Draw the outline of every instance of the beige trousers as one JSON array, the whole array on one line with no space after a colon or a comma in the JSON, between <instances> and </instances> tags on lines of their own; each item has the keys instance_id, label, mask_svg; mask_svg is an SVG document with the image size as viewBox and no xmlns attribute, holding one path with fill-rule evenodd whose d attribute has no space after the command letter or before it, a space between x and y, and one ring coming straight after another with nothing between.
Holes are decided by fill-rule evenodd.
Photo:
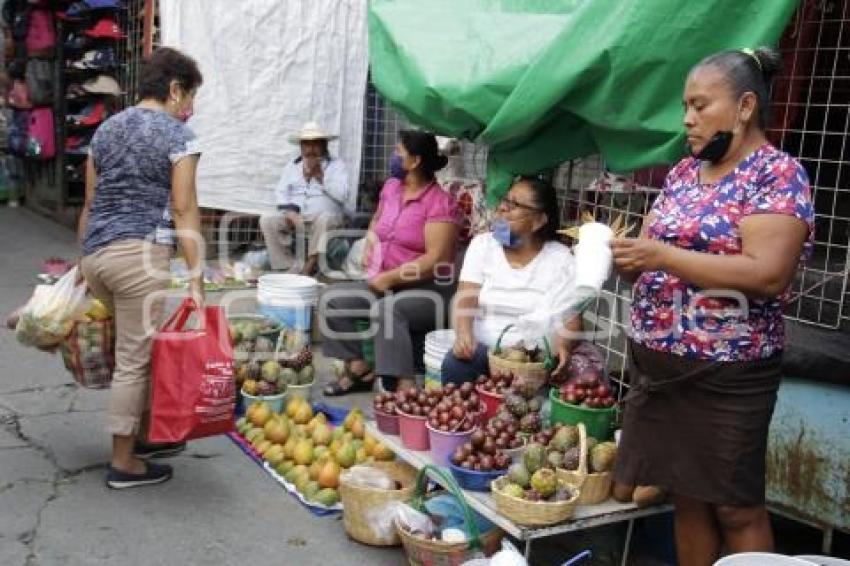
<instances>
[{"instance_id":1,"label":"beige trousers","mask_svg":"<svg viewBox=\"0 0 850 566\"><path fill-rule=\"evenodd\" d=\"M303 231L298 227L292 227L283 213L278 214L261 216L259 223L264 236L268 252L271 268L275 270L289 270L294 267L295 259L292 252L292 236L298 237L300 233L307 238L306 256L297 258L299 264L311 256L326 253L327 240L322 235L343 225L343 219L341 214L323 212L316 214L300 215L303 222ZM300 255L304 249L304 242L296 242L295 251Z\"/></svg>"},{"instance_id":2,"label":"beige trousers","mask_svg":"<svg viewBox=\"0 0 850 566\"><path fill-rule=\"evenodd\" d=\"M115 367L111 388L106 428L110 434L124 436L139 434L142 415L148 409L152 337L162 317L164 294L154 295L169 288L169 261L172 250L170 246L159 245L141 240L120 240L82 258L81 269L92 294L109 306L115 317L116 335Z\"/></svg>"}]
</instances>

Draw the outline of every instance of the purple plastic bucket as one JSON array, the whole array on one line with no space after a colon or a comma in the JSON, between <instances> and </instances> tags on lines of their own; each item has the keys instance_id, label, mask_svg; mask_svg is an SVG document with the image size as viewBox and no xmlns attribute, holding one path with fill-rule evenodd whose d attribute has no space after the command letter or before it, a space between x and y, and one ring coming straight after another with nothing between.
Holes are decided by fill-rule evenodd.
<instances>
[{"instance_id":1,"label":"purple plastic bucket","mask_svg":"<svg viewBox=\"0 0 850 566\"><path fill-rule=\"evenodd\" d=\"M430 425L426 423L430 442L430 451L433 462L440 466L449 466L451 456L457 448L466 442L470 441L472 433L475 429L467 432L444 432L433 429Z\"/></svg>"}]
</instances>

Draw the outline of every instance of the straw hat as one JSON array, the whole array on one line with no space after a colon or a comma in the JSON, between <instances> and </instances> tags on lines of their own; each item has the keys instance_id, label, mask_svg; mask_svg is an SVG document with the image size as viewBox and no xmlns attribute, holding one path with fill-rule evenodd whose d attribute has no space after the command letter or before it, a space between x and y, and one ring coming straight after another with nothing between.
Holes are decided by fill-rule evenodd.
<instances>
[{"instance_id":1,"label":"straw hat","mask_svg":"<svg viewBox=\"0 0 850 566\"><path fill-rule=\"evenodd\" d=\"M297 144L302 141L321 140L333 140L339 137L336 135L327 133L319 126L317 122L311 121L306 123L302 126L301 130L289 136L288 140L292 143Z\"/></svg>"}]
</instances>

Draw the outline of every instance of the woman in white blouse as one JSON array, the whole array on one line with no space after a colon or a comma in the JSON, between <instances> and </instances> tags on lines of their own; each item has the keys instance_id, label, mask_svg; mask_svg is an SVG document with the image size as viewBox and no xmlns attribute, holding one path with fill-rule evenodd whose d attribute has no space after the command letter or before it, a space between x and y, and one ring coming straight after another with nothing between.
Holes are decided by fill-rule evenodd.
<instances>
[{"instance_id":1,"label":"woman in white blouse","mask_svg":"<svg viewBox=\"0 0 850 566\"><path fill-rule=\"evenodd\" d=\"M515 324L523 317L546 310L553 298L562 298L574 291L575 263L570 249L558 241L559 209L555 191L552 186L536 178L522 177L514 183L497 208L491 232L475 236L465 256L454 303L453 320L456 336L453 348L445 357L442 367L443 382L464 383L488 372L487 349L493 346L507 325ZM566 321L563 332L556 332L553 338L559 358L554 374L559 375L566 366L573 344L573 333L581 330L580 318L574 317ZM502 346L513 345L524 337L515 329L510 329L502 339Z\"/></svg>"}]
</instances>

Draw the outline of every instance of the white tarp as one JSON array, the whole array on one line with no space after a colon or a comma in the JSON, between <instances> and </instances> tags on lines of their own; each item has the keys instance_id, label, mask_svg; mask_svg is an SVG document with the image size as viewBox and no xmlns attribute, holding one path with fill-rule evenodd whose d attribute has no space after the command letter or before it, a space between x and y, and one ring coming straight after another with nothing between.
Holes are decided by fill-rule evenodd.
<instances>
[{"instance_id":1,"label":"white tarp","mask_svg":"<svg viewBox=\"0 0 850 566\"><path fill-rule=\"evenodd\" d=\"M361 154L364 102L368 64L366 20L367 0L160 0L162 44L180 49L197 60L205 79L195 101L195 114L188 124L198 136L203 152L198 171L198 191L200 206L234 211L256 213L273 210L273 189L286 162L298 155L298 146L289 143L286 138L308 120L316 120L324 128L340 135L339 140L330 144L331 154L342 158L348 167L351 191L349 207L355 209Z\"/></svg>"}]
</instances>

